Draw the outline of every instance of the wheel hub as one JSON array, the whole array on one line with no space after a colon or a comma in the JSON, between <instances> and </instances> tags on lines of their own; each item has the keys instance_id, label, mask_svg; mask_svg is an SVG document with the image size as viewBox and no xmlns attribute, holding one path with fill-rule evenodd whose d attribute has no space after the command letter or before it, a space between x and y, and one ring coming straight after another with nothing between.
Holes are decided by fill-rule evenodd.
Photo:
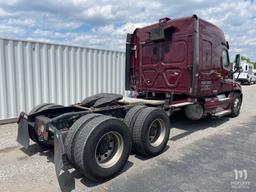
<instances>
[{"instance_id":1,"label":"wheel hub","mask_svg":"<svg viewBox=\"0 0 256 192\"><path fill-rule=\"evenodd\" d=\"M240 99L236 98L234 103L234 107L237 108L239 104L239 100Z\"/></svg>"},{"instance_id":2,"label":"wheel hub","mask_svg":"<svg viewBox=\"0 0 256 192\"><path fill-rule=\"evenodd\" d=\"M124 141L121 135L117 132L111 131L113 132L109 132L102 136L100 140L99 140L95 150L95 157L96 163L100 166L104 168L108 168L114 165L120 158L122 154L124 147Z\"/></svg>"},{"instance_id":3,"label":"wheel hub","mask_svg":"<svg viewBox=\"0 0 256 192\"><path fill-rule=\"evenodd\" d=\"M155 122L152 126L152 128L150 130L149 136L149 140L150 142L154 142L159 136L161 130L159 126L155 125L157 124Z\"/></svg>"},{"instance_id":4,"label":"wheel hub","mask_svg":"<svg viewBox=\"0 0 256 192\"><path fill-rule=\"evenodd\" d=\"M99 145L99 147L98 151L100 155L105 154L108 150L110 143L109 139L106 137L104 137Z\"/></svg>"},{"instance_id":5,"label":"wheel hub","mask_svg":"<svg viewBox=\"0 0 256 192\"><path fill-rule=\"evenodd\" d=\"M165 128L163 120L159 119L157 119L151 123L149 130L148 136L148 140L150 144L151 145L155 147L159 146L163 142L166 132L166 126Z\"/></svg>"},{"instance_id":6,"label":"wheel hub","mask_svg":"<svg viewBox=\"0 0 256 192\"><path fill-rule=\"evenodd\" d=\"M234 105L233 105L235 112L239 111L240 106L240 102L239 98L235 98Z\"/></svg>"}]
</instances>

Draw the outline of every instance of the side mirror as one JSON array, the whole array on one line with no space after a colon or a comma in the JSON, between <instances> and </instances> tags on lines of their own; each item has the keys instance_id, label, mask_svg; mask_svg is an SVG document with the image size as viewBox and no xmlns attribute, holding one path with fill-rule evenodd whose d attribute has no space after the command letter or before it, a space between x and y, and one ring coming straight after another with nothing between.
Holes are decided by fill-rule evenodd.
<instances>
[{"instance_id":1,"label":"side mirror","mask_svg":"<svg viewBox=\"0 0 256 192\"><path fill-rule=\"evenodd\" d=\"M238 69L239 69L240 65L240 54L237 54L235 60L235 68Z\"/></svg>"}]
</instances>

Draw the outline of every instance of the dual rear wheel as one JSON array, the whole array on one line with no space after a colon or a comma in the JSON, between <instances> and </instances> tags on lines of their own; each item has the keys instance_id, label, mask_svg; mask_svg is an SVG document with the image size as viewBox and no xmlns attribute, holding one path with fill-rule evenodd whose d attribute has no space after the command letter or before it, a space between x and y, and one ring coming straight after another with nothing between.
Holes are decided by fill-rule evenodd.
<instances>
[{"instance_id":1,"label":"dual rear wheel","mask_svg":"<svg viewBox=\"0 0 256 192\"><path fill-rule=\"evenodd\" d=\"M139 106L135 106L129 110L124 120L124 122L128 125L130 132L132 136L133 147L136 152L145 156L151 157L160 154L164 150L169 139L170 129L170 121L168 116L163 109L159 108L141 106L137 105Z\"/></svg>"},{"instance_id":2,"label":"dual rear wheel","mask_svg":"<svg viewBox=\"0 0 256 192\"><path fill-rule=\"evenodd\" d=\"M66 137L65 142L66 151L68 158L72 165L76 168L85 176L91 180L99 182L107 180L117 175L124 166L128 159L130 153L132 140L127 126L122 120L116 118L103 115L99 114L89 114L82 117L75 122L70 129Z\"/></svg>"},{"instance_id":3,"label":"dual rear wheel","mask_svg":"<svg viewBox=\"0 0 256 192\"><path fill-rule=\"evenodd\" d=\"M68 159L72 165L76 168L85 176L91 180L99 182L107 180L117 175L124 167L127 161L133 144L133 148L139 153L149 157L157 155L163 151L168 141L170 132L169 119L165 112L159 108L140 106L135 106L128 111L124 120L100 114L89 114L80 118L71 126L65 139L65 146Z\"/></svg>"}]
</instances>

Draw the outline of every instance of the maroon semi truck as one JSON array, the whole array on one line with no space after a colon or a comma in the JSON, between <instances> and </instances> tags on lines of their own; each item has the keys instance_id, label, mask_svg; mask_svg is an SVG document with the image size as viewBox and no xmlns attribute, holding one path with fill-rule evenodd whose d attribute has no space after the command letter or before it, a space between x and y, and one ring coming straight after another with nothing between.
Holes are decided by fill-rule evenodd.
<instances>
[{"instance_id":1,"label":"maroon semi truck","mask_svg":"<svg viewBox=\"0 0 256 192\"><path fill-rule=\"evenodd\" d=\"M28 114L22 112L18 119L18 134L17 141L27 149L30 139L43 147L54 148L54 157L57 175L60 174L64 162L68 162L82 173L87 178L94 181L104 181L117 175L124 166L132 149L136 153L149 157L156 156L164 150L168 141L171 127L169 117L174 111L182 109L190 120L198 120L206 116L220 117L224 116L235 117L239 115L243 97L240 85L233 80L233 74L239 69L240 55L236 55L235 72L230 63L228 50L229 46L222 31L214 25L195 16L172 20L168 18L160 19L158 23L141 28L137 28L132 34L127 34L126 53L126 75L125 80L126 90L131 91L135 97L124 97L118 94L102 93L88 97L79 103L65 107L60 105L47 103L37 106Z\"/></svg>"}]
</instances>

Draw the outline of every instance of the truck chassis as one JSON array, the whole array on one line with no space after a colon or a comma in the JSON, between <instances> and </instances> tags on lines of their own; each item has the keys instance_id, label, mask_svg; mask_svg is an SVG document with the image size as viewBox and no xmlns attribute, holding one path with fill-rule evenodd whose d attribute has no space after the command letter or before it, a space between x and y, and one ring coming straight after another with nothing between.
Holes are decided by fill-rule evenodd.
<instances>
[{"instance_id":1,"label":"truck chassis","mask_svg":"<svg viewBox=\"0 0 256 192\"><path fill-rule=\"evenodd\" d=\"M57 176L59 175L64 165L62 160L66 159L71 165L79 170L84 176L93 181L99 182L107 180L117 175L124 166L132 149L142 155L150 157L160 154L165 148L169 138L170 130L170 126L169 117L174 111L182 109L195 115L188 116L197 119L199 113L201 118L209 114L205 108L201 114L201 104L195 99L190 99L185 101L173 102L165 100L157 100L130 98L124 98L120 95L112 94L99 94L86 98L83 102L66 107L54 104L42 104L36 107L28 114L22 112L18 119L18 134L17 141L26 148L28 148L30 139L42 146L48 148L54 148L54 159ZM224 115L237 116L239 113L242 100L241 95L235 94L230 94L233 98L226 99L225 102L229 101L227 113L218 114L219 117ZM210 115L217 116L215 113Z\"/></svg>"}]
</instances>

